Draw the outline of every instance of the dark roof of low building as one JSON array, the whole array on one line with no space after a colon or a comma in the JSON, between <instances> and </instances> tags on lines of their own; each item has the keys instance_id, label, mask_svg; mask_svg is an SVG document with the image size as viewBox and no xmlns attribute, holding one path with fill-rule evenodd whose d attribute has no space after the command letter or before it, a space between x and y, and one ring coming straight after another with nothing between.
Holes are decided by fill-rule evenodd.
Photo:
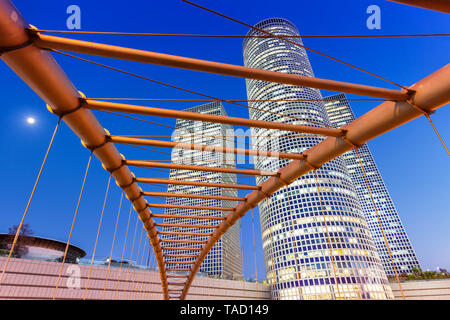
<instances>
[{"instance_id":1,"label":"dark roof of low building","mask_svg":"<svg viewBox=\"0 0 450 320\"><path fill-rule=\"evenodd\" d=\"M65 251L66 243L61 241L45 238L33 236L19 235L19 241L24 244L29 246L52 249L64 252ZM84 257L87 253L79 247L73 245L69 245L68 254L80 258ZM8 234L0 234L0 241L12 242L14 238L14 235Z\"/></svg>"}]
</instances>

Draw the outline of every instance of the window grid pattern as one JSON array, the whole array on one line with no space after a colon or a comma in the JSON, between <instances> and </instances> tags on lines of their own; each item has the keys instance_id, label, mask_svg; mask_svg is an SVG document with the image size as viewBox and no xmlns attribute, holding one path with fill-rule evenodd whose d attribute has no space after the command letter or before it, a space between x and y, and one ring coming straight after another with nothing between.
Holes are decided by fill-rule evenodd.
<instances>
[{"instance_id":1,"label":"window grid pattern","mask_svg":"<svg viewBox=\"0 0 450 320\"><path fill-rule=\"evenodd\" d=\"M241 268L240 243L239 225L235 224L219 239L204 260L200 268L200 272L204 272L212 276L222 276L230 278L242 275ZM176 126L173 136L173 142L199 144L232 148L234 145L233 126L215 123L177 119ZM203 166L236 168L235 154L224 154L216 152L173 148L171 158L172 163ZM237 184L236 174L170 169L169 179L202 182ZM237 189L216 188L196 186L168 185L168 192L173 193L203 195L230 196L237 197ZM167 204L226 207L235 207L236 202L227 200L176 198L167 198ZM228 212L171 208L167 208L164 213L175 215L215 216L220 217L225 216ZM210 103L187 109L185 111L219 115L227 115L220 101ZM219 224L221 220L192 219L164 218L165 223L192 225L210 225L215 226ZM164 231L203 233L210 233L214 229L192 228L164 227ZM162 235L163 239L207 240L207 237L172 235ZM179 247L202 248L201 244L166 243L172 247ZM165 250L165 254L197 254L198 251ZM173 257L166 257L165 261L193 261L193 258ZM175 268L191 268L192 264L178 264Z\"/></svg>"},{"instance_id":2,"label":"window grid pattern","mask_svg":"<svg viewBox=\"0 0 450 320\"><path fill-rule=\"evenodd\" d=\"M413 268L420 268L419 262L392 200L368 146L365 144L358 149L359 153L370 188L372 192L377 210L392 256L395 267L398 273L409 273L413 272ZM342 156L344 160L355 187L357 195L370 229L373 238L385 270L387 276L394 276L395 274L386 244L383 237L380 226L361 167L356 151L352 149ZM330 120L333 126L340 127L345 125L356 119L344 92L324 98L334 101L325 102L325 106Z\"/></svg>"},{"instance_id":3,"label":"window grid pattern","mask_svg":"<svg viewBox=\"0 0 450 320\"><path fill-rule=\"evenodd\" d=\"M322 201L319 200L314 173L308 173L286 188L279 190L259 205L267 280L272 284L272 294L275 299L388 299L393 298L392 292L358 200L355 190L342 158L338 157L322 166L317 172ZM306 76L314 76L308 57L304 49L275 38L245 38L243 48L244 66ZM302 119L326 125L330 124L323 102L274 101L250 102L250 106L292 116L297 119L249 109L250 118L253 119L305 125L312 125ZM323 140L322 137L255 128L252 129L253 143L260 149L287 152L301 152L312 147ZM321 99L321 93L317 89L246 79L248 99ZM278 18L270 18L259 23L255 26L280 36L299 35L297 28L287 20ZM285 160L255 157L255 167L260 170L276 171L290 162ZM328 246L323 216L325 217L336 267L336 284ZM251 30L247 35L259 35L259 31ZM257 177L258 185L268 177ZM295 258L299 266L300 279L297 275ZM300 37L293 40L302 43ZM291 216L294 222L292 233ZM297 249L297 257L295 254L294 245Z\"/></svg>"}]
</instances>

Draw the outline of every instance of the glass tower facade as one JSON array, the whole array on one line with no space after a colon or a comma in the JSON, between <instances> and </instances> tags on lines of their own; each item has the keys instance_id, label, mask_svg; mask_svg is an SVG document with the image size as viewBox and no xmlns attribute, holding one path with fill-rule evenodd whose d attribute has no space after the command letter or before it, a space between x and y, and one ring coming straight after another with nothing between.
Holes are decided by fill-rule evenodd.
<instances>
[{"instance_id":1,"label":"glass tower facade","mask_svg":"<svg viewBox=\"0 0 450 320\"><path fill-rule=\"evenodd\" d=\"M212 276L222 276L229 278L241 275L240 237L238 224L235 224L218 240L201 265L200 271L207 273ZM228 147L234 148L233 127L229 125L197 121L177 119L172 139L176 142ZM235 154L231 153L217 153L209 151L189 150L178 148L173 148L171 156L172 163L202 166L236 168ZM170 169L170 179L189 181L236 184L236 174ZM168 192L173 193L203 195L230 196L237 197L237 189L214 188L201 186L168 185ZM236 207L236 202L227 200L176 198L167 198L167 204L201 206ZM167 208L164 214L204 216L214 216L221 217L226 215L229 211L219 211L191 209ZM184 110L186 111L218 115L227 115L221 103L217 101ZM222 221L220 220L164 218L164 223L196 225L217 225ZM200 233L210 233L213 229L193 228L164 227L162 231L168 231ZM171 235L162 235L163 239L207 240L207 237ZM169 243L171 247L180 247L201 248L204 244ZM165 250L165 254L195 254L199 251ZM171 262L184 261L189 258L167 257L164 259ZM176 268L184 269L191 268L192 264L177 264Z\"/></svg>"},{"instance_id":2,"label":"glass tower facade","mask_svg":"<svg viewBox=\"0 0 450 320\"><path fill-rule=\"evenodd\" d=\"M395 267L398 273L411 273L414 267L420 268L419 262L404 228L388 191L367 144L365 144L358 149L359 154L361 159L374 200L383 230L385 234ZM358 157L355 150L351 150L342 156L344 160L355 187L358 198L385 270L387 276L394 276L395 272L389 254L374 207ZM333 95L324 98L329 100L325 105L331 124L336 127L340 127L349 123L355 119L352 109L344 93Z\"/></svg>"},{"instance_id":3,"label":"glass tower facade","mask_svg":"<svg viewBox=\"0 0 450 320\"><path fill-rule=\"evenodd\" d=\"M313 171L303 176L288 187L278 191L259 205L267 280L272 284L272 294L275 299L388 299L393 297L386 276L357 197L356 192L343 160L340 156L317 169L320 199ZM304 49L276 38L248 37L243 42L244 66L306 76L314 76L308 57ZM262 101L250 102L248 106L270 111L270 113L249 108L249 114L252 119L307 125L312 125L311 121L323 126L331 124L322 101ZM324 139L320 136L253 128L252 133L253 143L258 149L300 153L310 148ZM248 100L280 100L321 99L321 92L317 89L246 79ZM298 36L299 32L291 22L280 18L271 18L258 23L256 27L280 36ZM255 167L260 170L276 171L290 161L271 158L255 157ZM247 35L260 35L253 28ZM297 42L302 44L301 38L292 38ZM257 184L267 178L258 177Z\"/></svg>"}]
</instances>

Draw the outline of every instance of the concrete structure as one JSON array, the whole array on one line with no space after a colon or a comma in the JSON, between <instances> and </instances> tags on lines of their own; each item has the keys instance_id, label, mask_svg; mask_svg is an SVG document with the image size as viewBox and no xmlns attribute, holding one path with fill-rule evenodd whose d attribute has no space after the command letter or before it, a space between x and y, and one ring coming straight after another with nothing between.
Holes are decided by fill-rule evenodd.
<instances>
[{"instance_id":1,"label":"concrete structure","mask_svg":"<svg viewBox=\"0 0 450 320\"><path fill-rule=\"evenodd\" d=\"M405 230L386 186L378 169L367 143L358 149L359 154L374 200L384 233L386 237L395 267L398 273L412 273L414 268L420 268L420 264ZM391 259L381 229L367 185L356 151L353 149L342 156L355 187L357 195L380 257L387 275L394 276L395 274ZM355 117L351 107L344 93L333 95L324 98L332 100L324 103L331 123L334 127L341 127L355 120Z\"/></svg>"},{"instance_id":2,"label":"concrete structure","mask_svg":"<svg viewBox=\"0 0 450 320\"><path fill-rule=\"evenodd\" d=\"M20 258L52 261L56 261L64 256L64 252L66 247L66 243L61 241L38 237L21 235L18 239L18 246L25 249ZM77 261L86 255L86 252L79 248L73 245L69 245L67 256L67 260ZM10 250L11 246L15 235L5 234L0 234L0 249Z\"/></svg>"},{"instance_id":3,"label":"concrete structure","mask_svg":"<svg viewBox=\"0 0 450 320\"><path fill-rule=\"evenodd\" d=\"M61 263L12 258L9 264L4 283L0 287L0 300L11 299L52 299L59 269ZM120 272L118 268L111 268L108 278L107 287L105 294L105 299L147 299L158 300L163 298L161 291L161 285L158 271L128 271L124 266ZM266 284L208 278L197 276L186 299L193 300L243 300L247 299L260 300L267 300L271 298L270 288ZM407 300L450 300L450 279L432 280L402 282L402 287ZM61 285L57 293L57 299L83 299L87 275L89 270L89 266L72 264L67 264L64 269ZM101 299L106 278L107 267L93 267L91 278L87 292L87 299ZM403 299L396 283L389 283L396 299ZM0 268L3 267L6 258L0 256Z\"/></svg>"},{"instance_id":4,"label":"concrete structure","mask_svg":"<svg viewBox=\"0 0 450 320\"><path fill-rule=\"evenodd\" d=\"M391 290L355 192L353 185L342 158L338 157L323 165L317 172L322 199L320 201L313 171L306 174L286 188L278 190L269 198L259 204L267 279L274 285L272 292L274 299L381 299L392 298ZM248 67L310 77L314 75L305 50L277 38L245 38L243 46L244 64ZM266 112L250 108L250 119L323 127L331 125L322 101L265 101L248 103L252 107L270 111ZM312 135L301 135L290 132L282 132L252 127L253 144L259 149L283 152L300 153L323 141L323 137ZM277 100L322 99L319 89L246 79L248 100ZM299 31L290 21L278 18L271 18L258 23L254 26L279 36L299 36ZM255 167L260 170L275 171L288 164L288 160L255 157ZM246 35L259 35L259 31L252 29ZM257 177L257 184L262 183L267 177ZM290 38L302 45L301 38Z\"/></svg>"},{"instance_id":5,"label":"concrete structure","mask_svg":"<svg viewBox=\"0 0 450 320\"><path fill-rule=\"evenodd\" d=\"M209 253L201 266L200 271L216 276L225 276L231 278L239 277L242 273L241 268L240 241L239 226L237 223L218 241ZM233 149L234 145L234 131L231 125L215 123L177 119L176 124L176 129L173 134L173 141L179 143L187 143L212 146L218 146ZM225 153L196 150L189 150L174 147L172 151L171 163L213 167L236 168L236 161L234 153ZM213 183L236 184L237 180L236 174L216 172L195 171L170 169L170 180L178 180ZM188 195L230 196L237 197L237 189L215 188L202 186L168 185L168 193ZM234 208L237 201L205 199L167 198L167 204L174 205L184 205ZM227 212L206 210L198 210L174 208L167 208L164 213L171 215L184 215L224 217ZM226 112L221 102L217 101L184 110L203 114L227 116ZM191 225L218 225L221 220L210 220L165 218L163 223ZM206 240L208 237L202 238L194 236L164 235L162 239ZM171 243L170 247L187 247L200 248L204 244ZM201 233L209 233L211 229L190 228L188 232ZM190 260L185 257L166 257L166 261L183 261ZM163 231L176 232L184 231L177 227L164 227ZM166 254L179 254L180 250L165 250ZM192 266L180 264L176 268L189 268ZM184 252L190 255L194 252Z\"/></svg>"},{"instance_id":6,"label":"concrete structure","mask_svg":"<svg viewBox=\"0 0 450 320\"><path fill-rule=\"evenodd\" d=\"M401 282L402 288L405 295L406 300L450 300L450 279L441 279L437 280L421 280ZM396 300L397 299L403 299L397 283L394 282L390 284Z\"/></svg>"},{"instance_id":7,"label":"concrete structure","mask_svg":"<svg viewBox=\"0 0 450 320\"><path fill-rule=\"evenodd\" d=\"M61 263L12 258L10 262L3 283L0 287L0 299L52 299ZM122 269L116 268L110 268L105 295L105 299L135 300L140 299L163 299L161 284L158 271L128 271L124 266ZM265 300L270 299L270 293L267 284L227 280L202 277L198 276L195 279L187 297L190 300L206 300L210 299L219 300L231 300L248 299ZM65 264L61 284L57 292L57 299L83 299L89 266L74 264ZM86 299L102 299L103 291L105 284L107 267L93 267ZM0 268L3 268L6 258L0 256Z\"/></svg>"}]
</instances>

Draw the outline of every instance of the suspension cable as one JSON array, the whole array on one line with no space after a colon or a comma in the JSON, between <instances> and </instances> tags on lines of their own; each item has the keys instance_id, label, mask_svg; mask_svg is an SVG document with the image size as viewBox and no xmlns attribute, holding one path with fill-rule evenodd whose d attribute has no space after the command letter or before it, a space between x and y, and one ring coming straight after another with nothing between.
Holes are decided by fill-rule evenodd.
<instances>
[{"instance_id":1,"label":"suspension cable","mask_svg":"<svg viewBox=\"0 0 450 320\"><path fill-rule=\"evenodd\" d=\"M149 267L149 280L148 289L147 300L151 300L151 291L152 287L151 283L152 277L151 277L153 270L153 265L154 255L152 254L150 254L150 261L148 265ZM145 291L144 293L144 298L145 296Z\"/></svg>"},{"instance_id":2,"label":"suspension cable","mask_svg":"<svg viewBox=\"0 0 450 320\"><path fill-rule=\"evenodd\" d=\"M134 234L132 243L130 257L128 266L127 275L125 282L127 282L127 287L130 287L130 289L126 291L131 291L131 286L128 286L129 277L133 254L134 249L137 230L139 219L139 215L136 215L136 221L134 230Z\"/></svg>"},{"instance_id":3,"label":"suspension cable","mask_svg":"<svg viewBox=\"0 0 450 320\"><path fill-rule=\"evenodd\" d=\"M450 152L445 143L443 139L439 133L432 120L431 119L430 115L427 113L425 113L425 115L428 120L433 128L435 132L449 156L450 156Z\"/></svg>"},{"instance_id":4,"label":"suspension cable","mask_svg":"<svg viewBox=\"0 0 450 320\"><path fill-rule=\"evenodd\" d=\"M104 286L102 296L102 300L104 300L107 286L107 281L108 283L110 269L112 258L114 247L116 237L117 229L119 221L122 205L124 193L122 189L121 195L118 212L117 215L114 232L111 247L110 256L109 258L107 271Z\"/></svg>"},{"instance_id":5,"label":"suspension cable","mask_svg":"<svg viewBox=\"0 0 450 320\"><path fill-rule=\"evenodd\" d=\"M273 244L273 240L274 238L272 234L272 227L273 225L269 215L267 213L266 217L268 222L270 236L268 237L268 241L270 241L270 250L272 263L271 266L273 277L274 295L275 299L277 298L278 294L277 292L278 280L277 274L275 266L275 262ZM271 201L269 197L268 199L266 200ZM269 206L269 205L270 204L266 205Z\"/></svg>"},{"instance_id":6,"label":"suspension cable","mask_svg":"<svg viewBox=\"0 0 450 320\"><path fill-rule=\"evenodd\" d=\"M324 102L335 101L388 101L394 101L389 99L377 98L323 98L319 99L254 99L234 100L228 99L223 101L232 102L315 102L320 101ZM86 100L98 100L121 101L159 101L182 102L210 102L219 101L216 99L181 99L159 98L110 98L112 97L94 98L90 97Z\"/></svg>"},{"instance_id":7,"label":"suspension cable","mask_svg":"<svg viewBox=\"0 0 450 320\"><path fill-rule=\"evenodd\" d=\"M234 268L236 265L235 253L234 246L234 234L233 230L231 230L230 237L231 245L232 249L231 253L232 261L232 280L234 280ZM235 224L234 226L234 229L236 228Z\"/></svg>"},{"instance_id":8,"label":"suspension cable","mask_svg":"<svg viewBox=\"0 0 450 320\"><path fill-rule=\"evenodd\" d=\"M290 40L283 36L279 36L266 31L265 30L251 25L213 10L207 8L189 1L187 0L181 0L186 3L204 10L240 24L263 33L272 37L277 38L286 42L310 51L323 56L330 59L348 66L373 76L390 83L394 85L404 89L410 91L409 89L401 85L396 83L376 74L370 72L362 68L358 67L354 65L333 57L323 53Z\"/></svg>"},{"instance_id":9,"label":"suspension cable","mask_svg":"<svg viewBox=\"0 0 450 320\"><path fill-rule=\"evenodd\" d=\"M169 125L159 124L161 123L153 122L148 120L130 116L115 112L111 111L103 110L96 110L98 111L113 114L117 116L119 116L135 120L148 123L173 129L174 130L178 129L177 128ZM228 141L232 141L234 144L234 140L227 139L224 137L222 137L222 140ZM243 143L247 145L251 145L253 144L245 143L247 142ZM219 138L218 136L210 136L212 137ZM201 135L204 137L208 137L209 136ZM143 149L145 148L141 147L139 147ZM165 136L168 137L172 137L170 136Z\"/></svg>"},{"instance_id":10,"label":"suspension cable","mask_svg":"<svg viewBox=\"0 0 450 320\"><path fill-rule=\"evenodd\" d=\"M254 220L254 208L252 208L251 216L252 222L252 233L253 243L254 255L255 273L255 277L257 283L258 281L257 262L256 249L255 231Z\"/></svg>"},{"instance_id":11,"label":"suspension cable","mask_svg":"<svg viewBox=\"0 0 450 320\"><path fill-rule=\"evenodd\" d=\"M118 289L120 279L121 275L122 268L125 251L130 222L131 218L131 214L133 209L133 207L132 203L130 203L130 207L127 225L124 241L121 258L119 270L118 274L118 278L116 282L115 294L114 299L117 299Z\"/></svg>"},{"instance_id":12,"label":"suspension cable","mask_svg":"<svg viewBox=\"0 0 450 320\"><path fill-rule=\"evenodd\" d=\"M243 279L244 291L245 293L245 275L244 258L243 240L242 235L242 222L240 217L239 221L239 225L240 247L241 255L240 253L241 259L241 268Z\"/></svg>"},{"instance_id":13,"label":"suspension cable","mask_svg":"<svg viewBox=\"0 0 450 320\"><path fill-rule=\"evenodd\" d=\"M263 35L243 35L221 34L190 34L168 33L157 33L135 32L120 32L98 31L86 31L68 30L28 29L38 33L49 33L72 34L108 35L145 36L168 37L189 37L212 38L273 38L273 36ZM286 38L356 38L388 38L411 37L443 37L450 36L450 34L444 33L438 33L436 34L400 34L372 35L369 34L365 35L358 34L358 35L298 35L283 36Z\"/></svg>"},{"instance_id":14,"label":"suspension cable","mask_svg":"<svg viewBox=\"0 0 450 320\"><path fill-rule=\"evenodd\" d=\"M365 182L369 192L374 209L380 228L381 232L383 236L386 247L389 254L390 260L400 289L403 299L404 300L405 300L405 296L403 290L394 261L391 252L382 224L381 220L379 216L378 212L374 199L365 170L363 166L363 164L359 154L358 148L354 148L355 151L357 156L364 176Z\"/></svg>"},{"instance_id":15,"label":"suspension cable","mask_svg":"<svg viewBox=\"0 0 450 320\"><path fill-rule=\"evenodd\" d=\"M253 107L241 104L228 100L222 99L208 95L195 91L177 86L171 84L156 80L143 76L130 72L117 68L103 64L67 53L54 49L50 49L50 51L58 53L67 56L102 67L138 78L165 86L177 89L186 92L198 95L212 99L216 101L226 102L238 106L243 107L247 109L252 109L275 115L291 118L296 120L310 123L331 128L334 128L327 124L317 122L306 119L299 118L291 115L283 114L270 111L270 110Z\"/></svg>"},{"instance_id":16,"label":"suspension cable","mask_svg":"<svg viewBox=\"0 0 450 320\"><path fill-rule=\"evenodd\" d=\"M153 256L151 254L152 250L152 246L150 245L149 244L148 250L145 268L145 272L149 274L147 275L150 275L151 269L150 264L152 260ZM141 300L144 300L146 295L146 291L150 282L150 276L149 278L149 282L147 285L146 280L147 277L144 276L143 285L142 284L140 295L141 293Z\"/></svg>"},{"instance_id":17,"label":"suspension cable","mask_svg":"<svg viewBox=\"0 0 450 320\"><path fill-rule=\"evenodd\" d=\"M102 208L99 221L96 238L94 246L93 252L89 269L88 276L86 283L83 300L86 300L88 287L90 279L94 261L98 242L101 227L105 208L108 195L112 176L110 173L109 177L105 194Z\"/></svg>"},{"instance_id":18,"label":"suspension cable","mask_svg":"<svg viewBox=\"0 0 450 320\"><path fill-rule=\"evenodd\" d=\"M143 231L144 228L142 226L140 233L140 238L138 247L137 251L135 269L134 267L133 274L133 279L130 290L130 294L129 298L131 299L132 296L134 291L135 286L136 274L136 270L138 266L139 262L139 255L140 257L142 239Z\"/></svg>"},{"instance_id":19,"label":"suspension cable","mask_svg":"<svg viewBox=\"0 0 450 320\"><path fill-rule=\"evenodd\" d=\"M136 270L139 268L136 268L135 272L134 283L134 300L136 300L139 292L139 286L140 282L139 277L139 271L141 270ZM142 250L142 254L140 254L140 259L138 254L137 262L137 266L141 265L142 264L145 253L146 253L147 243L148 242L145 235L144 236L144 246ZM136 282L136 276L138 278ZM138 273L137 276L136 275L136 273Z\"/></svg>"},{"instance_id":20,"label":"suspension cable","mask_svg":"<svg viewBox=\"0 0 450 320\"><path fill-rule=\"evenodd\" d=\"M298 281L299 300L300 300L302 296L301 287L301 283L300 285L301 278L300 269L298 263L297 241L296 238L295 234L294 221L292 215L294 214L290 213L291 228L292 238L292 244L294 248L294 257L297 275ZM292 200L289 189L289 185L286 185L286 192L288 200L288 206L292 201L292 208L294 204Z\"/></svg>"},{"instance_id":21,"label":"suspension cable","mask_svg":"<svg viewBox=\"0 0 450 320\"><path fill-rule=\"evenodd\" d=\"M310 138L318 135L316 134L295 133L291 133L288 135L273 136L267 135L252 135L253 138L257 138L262 137L267 140L278 140L283 138L287 136L290 138ZM117 136L132 138L182 138L186 136L157 135L124 135L122 134ZM199 134L195 137L204 137L202 138L208 137L226 141L233 141L225 137L234 137L232 136L225 136L203 135ZM258 144L255 144L247 142L242 142L234 142L238 145L241 144L253 147L258 147ZM235 138L244 137L248 136L242 135L236 135ZM152 151L154 150L147 149L146 150ZM206 160L201 160L204 161Z\"/></svg>"},{"instance_id":22,"label":"suspension cable","mask_svg":"<svg viewBox=\"0 0 450 320\"><path fill-rule=\"evenodd\" d=\"M139 286L139 282L140 282L140 289L136 291L135 298L136 301L138 299L138 295L140 295L142 301L143 299L143 291L145 280L145 273L147 272L146 267L143 271L144 275L142 277L141 281L139 281L138 282L138 288ZM150 250L151 245L149 241L149 239L144 239L146 240L145 243L144 251L142 257L142 262L143 267L146 259L144 258L146 257L148 257L149 250L145 250L147 246L147 242L149 244L149 248ZM147 262L148 260L148 258L147 258Z\"/></svg>"},{"instance_id":23,"label":"suspension cable","mask_svg":"<svg viewBox=\"0 0 450 320\"><path fill-rule=\"evenodd\" d=\"M66 245L65 250L58 277L56 285L54 291L53 296L53 300L55 300L56 296L59 286L65 262L69 247L72 234L77 216L82 196L84 189L87 176L92 158L93 153L91 150L88 162L86 168L82 185L79 195L78 200L71 227L68 239Z\"/></svg>"},{"instance_id":24,"label":"suspension cable","mask_svg":"<svg viewBox=\"0 0 450 320\"><path fill-rule=\"evenodd\" d=\"M155 150L151 148L141 146L130 144L125 143L122 145L125 145L131 147L140 149L153 152L159 153L167 155L171 155L171 153L157 150ZM171 161L169 160L154 160L157 161Z\"/></svg>"},{"instance_id":25,"label":"suspension cable","mask_svg":"<svg viewBox=\"0 0 450 320\"><path fill-rule=\"evenodd\" d=\"M24 221L26 217L32 200L39 181L45 165L50 151L52 146L62 118L59 118L53 133L45 155L39 171L34 184L33 188L28 200L26 207L16 231L15 236L3 268L2 272L0 276L0 286L1 286L6 270L18 240L20 232L23 226Z\"/></svg>"},{"instance_id":26,"label":"suspension cable","mask_svg":"<svg viewBox=\"0 0 450 320\"><path fill-rule=\"evenodd\" d=\"M329 250L330 257L332 264L334 275L335 282L339 297L341 299L341 295L338 282L335 263L333 255L333 253L330 236L328 230L327 222L325 216L324 208L323 207L321 195L319 185L316 169L314 169L315 183L316 181L317 190L322 214L327 237L327 242Z\"/></svg>"}]
</instances>

